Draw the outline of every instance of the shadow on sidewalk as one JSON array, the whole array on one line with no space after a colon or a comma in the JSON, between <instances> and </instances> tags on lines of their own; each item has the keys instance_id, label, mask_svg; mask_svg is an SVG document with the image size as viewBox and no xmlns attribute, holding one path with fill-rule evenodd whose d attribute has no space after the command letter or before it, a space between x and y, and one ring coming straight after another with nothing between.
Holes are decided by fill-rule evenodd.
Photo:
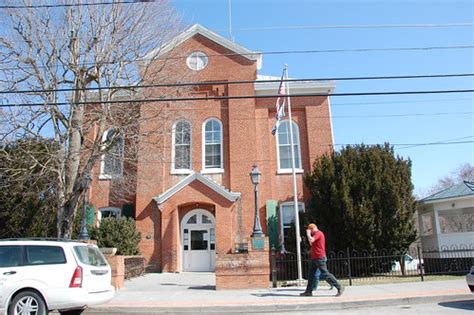
<instances>
[{"instance_id":1,"label":"shadow on sidewalk","mask_svg":"<svg viewBox=\"0 0 474 315\"><path fill-rule=\"evenodd\" d=\"M444 302L438 303L438 305L449 308L459 309L466 310L473 310L474 312L474 300L464 300L462 301L456 301Z\"/></svg>"},{"instance_id":2,"label":"shadow on sidewalk","mask_svg":"<svg viewBox=\"0 0 474 315\"><path fill-rule=\"evenodd\" d=\"M296 297L299 295L293 294L288 294L270 293L259 293L255 294L251 294L252 296L261 297L280 297L284 296L289 297Z\"/></svg>"},{"instance_id":3,"label":"shadow on sidewalk","mask_svg":"<svg viewBox=\"0 0 474 315\"><path fill-rule=\"evenodd\" d=\"M323 295L313 294L313 296L309 297L300 297L299 293L304 292L300 290L299 291L299 292L294 294L274 293L259 293L251 294L252 296L261 297L280 297L284 296L289 297L297 297L302 299L303 300L313 297L313 298L317 298L334 297L333 295Z\"/></svg>"},{"instance_id":4,"label":"shadow on sidewalk","mask_svg":"<svg viewBox=\"0 0 474 315\"><path fill-rule=\"evenodd\" d=\"M192 286L187 289L194 290L210 290L214 291L216 290L216 286L212 285L206 285L202 286Z\"/></svg>"}]
</instances>

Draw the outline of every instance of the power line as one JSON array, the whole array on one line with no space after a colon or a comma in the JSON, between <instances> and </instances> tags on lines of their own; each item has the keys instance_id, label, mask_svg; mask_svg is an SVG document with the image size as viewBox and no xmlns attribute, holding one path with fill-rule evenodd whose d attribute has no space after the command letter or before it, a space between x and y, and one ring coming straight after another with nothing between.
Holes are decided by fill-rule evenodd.
<instances>
[{"instance_id":1,"label":"power line","mask_svg":"<svg viewBox=\"0 0 474 315\"><path fill-rule=\"evenodd\" d=\"M474 111L465 111L461 112L447 112L425 113L417 113L395 114L385 114L363 115L326 115L310 116L313 118L330 118L334 119L357 118L381 118L404 117L410 117L433 116L440 116L463 115L470 115L474 114ZM188 111L208 111L208 108L196 107L186 107L185 110ZM238 118L231 120L238 121L243 121L254 120L254 118ZM167 111L183 111L183 108L167 108ZM259 108L274 108L274 105L268 105L266 106L259 106ZM220 106L220 109L229 109L229 106Z\"/></svg>"},{"instance_id":2,"label":"power line","mask_svg":"<svg viewBox=\"0 0 474 315\"><path fill-rule=\"evenodd\" d=\"M372 102L359 102L341 103L337 103L331 102L331 107L338 106L368 105L394 104L401 104L422 103L446 102L463 101L473 101L474 99L474 98L470 97L472 98L467 98L445 99L439 99L417 100L406 100L402 101ZM449 105L451 105L458 104L456 103L452 104Z\"/></svg>"},{"instance_id":3,"label":"power line","mask_svg":"<svg viewBox=\"0 0 474 315\"><path fill-rule=\"evenodd\" d=\"M435 78L462 77L474 76L474 73L462 73L460 74L444 74L422 75L385 76L346 77L307 78L305 79L292 79L250 80L228 81L191 82L177 83L150 84L140 85L127 85L112 87L91 87L79 89L70 88L50 89L28 90L4 91L0 91L0 94L14 94L37 93L62 92L83 91L89 91L115 89L126 89L147 88L170 87L197 86L220 85L243 84L257 84L270 83L291 82L310 82L333 81L343 81L366 80L387 80L410 79Z\"/></svg>"},{"instance_id":4,"label":"power line","mask_svg":"<svg viewBox=\"0 0 474 315\"><path fill-rule=\"evenodd\" d=\"M391 114L369 115L332 115L331 118L374 118L395 117L410 117L415 116L413 117L422 116L438 116L459 115L463 115L474 114L474 112L470 111L471 112L450 112L432 113L426 114L428 113L423 113L401 114ZM315 118L329 118L329 116L323 117L325 116L319 116Z\"/></svg>"},{"instance_id":5,"label":"power line","mask_svg":"<svg viewBox=\"0 0 474 315\"><path fill-rule=\"evenodd\" d=\"M422 146L443 145L456 145L463 144L474 143L474 141L454 141L448 140L450 142L437 142L415 143L410 144L406 143L394 143L386 142L391 146L397 147L398 146L404 146L409 145L407 148ZM329 143L320 143L319 146L327 146L331 147L340 146L355 146L363 144L369 146L384 145L385 143L335 143L337 144ZM175 162L169 158L162 158L158 160L152 160L142 161L141 163L150 165L155 164L170 164ZM274 160L261 158L256 160L255 159L249 160L241 160L241 162L255 162L259 163L270 162ZM158 148L171 151L163 151L169 154L164 154L163 156L170 154L173 147L172 145L160 145ZM474 136L459 138L462 139L473 138ZM402 147L400 148L395 148L398 150L406 148Z\"/></svg>"},{"instance_id":6,"label":"power line","mask_svg":"<svg viewBox=\"0 0 474 315\"><path fill-rule=\"evenodd\" d=\"M452 49L470 49L474 48L474 45L456 45L454 46L439 46L417 47L406 47L372 48L335 49L306 50L271 51L263 52L258 52L258 54L267 55L299 54L335 53L340 53L355 52L359 53L368 52L392 52L415 51L447 50ZM240 56L255 55L255 53L228 53L226 54L212 54L208 55L208 58L215 57L231 57ZM153 60L160 61L184 59L188 58L188 56L174 56L176 57L156 58ZM12 67L8 68L0 68L0 70L9 71L18 71L18 67ZM38 66L38 68L51 68L58 65L52 65L50 66ZM91 62L82 64L83 66L96 64ZM134 62L139 60L124 60L127 62ZM24 68L32 68L30 65ZM111 63L113 62L104 62L104 64Z\"/></svg>"},{"instance_id":7,"label":"power line","mask_svg":"<svg viewBox=\"0 0 474 315\"><path fill-rule=\"evenodd\" d=\"M470 143L474 143L474 140L470 140L468 141L459 141L443 142L439 142L419 143L389 143L390 146L407 146L405 147L399 148L397 149L402 149L419 146L423 146L442 145L465 144ZM358 144L334 144L334 146L347 146L356 145ZM381 145L376 143L374 144L369 144L363 143L366 145L372 146L373 145ZM324 146L330 146L330 144L321 144Z\"/></svg>"},{"instance_id":8,"label":"power line","mask_svg":"<svg viewBox=\"0 0 474 315\"><path fill-rule=\"evenodd\" d=\"M440 24L390 24L368 25L310 25L302 26L270 27L266 27L234 28L233 31L240 31L244 32L251 31L269 31L292 30L298 30L321 29L376 29L399 28L439 28L462 27L470 27L474 26L474 23L442 23Z\"/></svg>"},{"instance_id":9,"label":"power line","mask_svg":"<svg viewBox=\"0 0 474 315\"><path fill-rule=\"evenodd\" d=\"M68 7L91 6L111 5L122 4L131 4L151 2L150 0L132 0L128 1L120 1L98 2L80 3L76 3L66 4L68 3L60 4L48 4L26 5L4 5L0 6L0 9L24 9L47 8Z\"/></svg>"},{"instance_id":10,"label":"power line","mask_svg":"<svg viewBox=\"0 0 474 315\"><path fill-rule=\"evenodd\" d=\"M439 28L462 27L470 27L474 26L474 23L432 23L430 24L390 24L368 25L310 25L302 26L270 27L238 28L233 31L241 31L245 32L250 31L264 31L287 30L321 29L372 29L377 28L381 29L388 28ZM26 5L4 5L0 6L0 9L22 9L45 8L70 7L89 6L115 5L122 4L133 4L153 2L153 0L130 0L128 1L124 0L120 1L116 1L102 2L98 2L62 4L48 4Z\"/></svg>"},{"instance_id":11,"label":"power line","mask_svg":"<svg viewBox=\"0 0 474 315\"><path fill-rule=\"evenodd\" d=\"M277 98L279 95L240 95L238 96L224 96L202 97L192 97L170 98L163 97L161 98L139 99L121 100L94 101L80 102L75 102L74 105L112 104L146 103L157 102L193 101L201 100L204 101L212 101L238 99L248 99L271 98ZM346 93L335 93L331 94L313 93L295 94L289 95L286 97L313 97L356 96L370 96L393 95L433 94L471 93L474 92L474 89L468 89L464 90L438 90L416 91L398 91L376 92ZM71 106L72 104L68 102L56 102L52 103L27 103L5 104L0 105L0 107L24 107L47 106Z\"/></svg>"},{"instance_id":12,"label":"power line","mask_svg":"<svg viewBox=\"0 0 474 315\"><path fill-rule=\"evenodd\" d=\"M474 48L474 46L470 45L461 45L457 46L439 46L417 47L400 47L378 48L365 48L343 49L331 49L311 50L289 51L274 51L264 52L263 54L269 55L284 54L294 54L317 53L334 53L357 52L365 52L388 51L408 51L431 50L458 49L470 49Z\"/></svg>"},{"instance_id":13,"label":"power line","mask_svg":"<svg viewBox=\"0 0 474 315\"><path fill-rule=\"evenodd\" d=\"M403 149L421 146L434 145L440 145L459 144L470 143L474 142L474 141L457 141L466 139L473 138L474 136L466 136L468 137L464 137L455 139L445 140L434 142L427 143L409 144L400 144L401 148L397 148L399 149Z\"/></svg>"}]
</instances>

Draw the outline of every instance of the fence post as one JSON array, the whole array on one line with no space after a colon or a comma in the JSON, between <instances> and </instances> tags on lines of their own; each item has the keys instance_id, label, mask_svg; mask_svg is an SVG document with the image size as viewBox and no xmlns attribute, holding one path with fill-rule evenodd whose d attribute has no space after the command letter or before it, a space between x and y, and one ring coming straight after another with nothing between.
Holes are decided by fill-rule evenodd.
<instances>
[{"instance_id":1,"label":"fence post","mask_svg":"<svg viewBox=\"0 0 474 315\"><path fill-rule=\"evenodd\" d=\"M348 246L346 250L347 256L347 261L348 271L349 285L352 286L351 268L350 251Z\"/></svg>"},{"instance_id":2,"label":"fence post","mask_svg":"<svg viewBox=\"0 0 474 315\"><path fill-rule=\"evenodd\" d=\"M277 288L277 277L276 262L276 258L275 249L272 245L271 254L271 272L272 286L273 288Z\"/></svg>"},{"instance_id":3,"label":"fence post","mask_svg":"<svg viewBox=\"0 0 474 315\"><path fill-rule=\"evenodd\" d=\"M419 246L417 246L418 257L420 266L419 265L420 271L420 275L422 283L424 280L424 263L423 263L424 261L422 256L422 252Z\"/></svg>"}]
</instances>

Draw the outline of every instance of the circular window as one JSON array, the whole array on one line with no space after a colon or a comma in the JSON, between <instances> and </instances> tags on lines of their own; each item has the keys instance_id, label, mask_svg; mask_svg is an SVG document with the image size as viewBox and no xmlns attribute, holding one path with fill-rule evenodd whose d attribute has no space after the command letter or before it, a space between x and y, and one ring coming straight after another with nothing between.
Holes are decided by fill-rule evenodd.
<instances>
[{"instance_id":1,"label":"circular window","mask_svg":"<svg viewBox=\"0 0 474 315\"><path fill-rule=\"evenodd\" d=\"M204 69L207 66L208 62L208 57L205 53L200 51L197 51L190 54L187 59L187 64L190 69L197 71Z\"/></svg>"}]
</instances>

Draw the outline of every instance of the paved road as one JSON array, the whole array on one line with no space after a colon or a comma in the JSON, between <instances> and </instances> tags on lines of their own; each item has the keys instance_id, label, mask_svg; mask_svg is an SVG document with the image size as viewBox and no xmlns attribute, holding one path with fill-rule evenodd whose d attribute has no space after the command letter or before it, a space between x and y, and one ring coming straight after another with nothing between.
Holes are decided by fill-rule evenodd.
<instances>
[{"instance_id":1,"label":"paved road","mask_svg":"<svg viewBox=\"0 0 474 315\"><path fill-rule=\"evenodd\" d=\"M453 304L441 304L474 300L474 294L469 292L464 277L458 280L434 281L368 285L347 287L342 297L335 297L336 291L323 287L313 293L313 297L300 297L299 293L303 292L304 287L295 287L237 290L215 290L215 275L211 273L183 273L181 274L149 274L126 282L125 287L117 291L114 299L108 303L87 310L86 314L160 314L164 313L173 314L217 314L221 313L236 314L262 313L266 314L281 313L293 314L299 312L303 314L313 311L329 311L332 315L336 311L353 310L363 308L370 310L380 307L393 307L400 312L399 306L416 307L417 304L437 305L448 312ZM416 312L412 309L410 313Z\"/></svg>"},{"instance_id":2,"label":"paved road","mask_svg":"<svg viewBox=\"0 0 474 315\"><path fill-rule=\"evenodd\" d=\"M458 315L473 314L474 310L474 298L473 300L451 301L438 303L406 304L374 307L369 305L362 306L357 308L324 310L316 310L310 309L302 311L295 311L295 310L279 312L262 312L258 307L254 310L249 309L244 312L246 314L254 314L271 315L275 314L288 315L307 315L311 314L326 315L407 315L417 314L415 315ZM221 311L217 309L211 311L201 312L191 312L182 310L175 312L166 312L150 310L145 311L138 309L128 309L123 312L113 312L114 315L119 315L142 314L140 315L177 314L181 315L184 314L190 315L199 314L210 314L214 315L223 314L244 314L241 312L235 312ZM99 313L92 311L85 311L83 315L113 314L111 313Z\"/></svg>"},{"instance_id":3,"label":"paved road","mask_svg":"<svg viewBox=\"0 0 474 315\"><path fill-rule=\"evenodd\" d=\"M421 315L459 315L474 314L474 300L464 300L462 301L451 301L439 303L415 304L405 304L389 306L375 307L369 305L358 308L354 308L341 310L318 310L317 315L381 315L379 314L388 315L414 315L412 314ZM277 313L283 315L305 315L314 314L316 310L294 312L296 311ZM258 313L261 314L265 314L269 315L274 313Z\"/></svg>"}]
</instances>

